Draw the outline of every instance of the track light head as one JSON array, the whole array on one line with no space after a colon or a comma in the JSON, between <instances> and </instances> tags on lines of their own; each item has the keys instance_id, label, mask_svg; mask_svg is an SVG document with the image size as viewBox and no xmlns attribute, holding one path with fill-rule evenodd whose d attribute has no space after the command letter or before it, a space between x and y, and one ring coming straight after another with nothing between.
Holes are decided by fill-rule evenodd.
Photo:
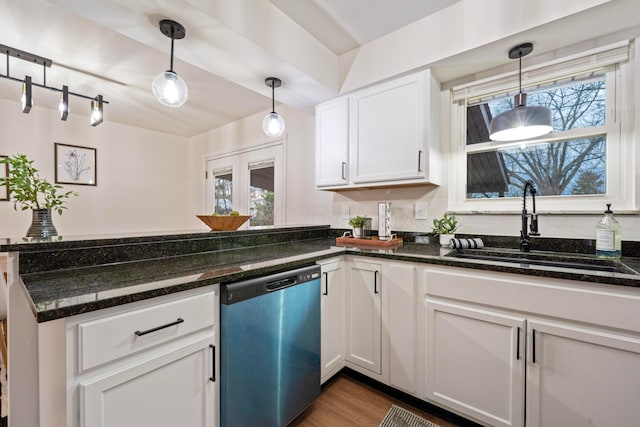
<instances>
[{"instance_id":1,"label":"track light head","mask_svg":"<svg viewBox=\"0 0 640 427\"><path fill-rule=\"evenodd\" d=\"M26 76L22 86L21 104L23 113L29 113L33 105L32 90L32 80L30 76Z\"/></svg>"},{"instance_id":2,"label":"track light head","mask_svg":"<svg viewBox=\"0 0 640 427\"><path fill-rule=\"evenodd\" d=\"M69 110L69 93L68 86L64 85L62 89L60 100L58 108L60 114L60 118L62 121L66 121L68 116Z\"/></svg>"},{"instance_id":3,"label":"track light head","mask_svg":"<svg viewBox=\"0 0 640 427\"><path fill-rule=\"evenodd\" d=\"M91 101L91 113L90 120L91 126L97 126L103 122L103 99L102 95L98 95L95 99Z\"/></svg>"}]
</instances>

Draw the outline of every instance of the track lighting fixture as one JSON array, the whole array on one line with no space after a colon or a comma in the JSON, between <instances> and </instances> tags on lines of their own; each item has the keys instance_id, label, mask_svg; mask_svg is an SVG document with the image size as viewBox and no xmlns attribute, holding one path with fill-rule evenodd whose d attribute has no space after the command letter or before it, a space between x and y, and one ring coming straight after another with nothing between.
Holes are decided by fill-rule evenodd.
<instances>
[{"instance_id":1,"label":"track lighting fixture","mask_svg":"<svg viewBox=\"0 0 640 427\"><path fill-rule=\"evenodd\" d=\"M103 104L108 104L100 94L96 97L92 97L69 91L68 85L63 85L62 89L46 85L46 69L52 66L53 60L46 58L24 51L0 44L0 53L6 54L6 74L0 73L0 78L4 78L13 81L20 82L22 86L21 103L23 113L29 113L34 104L32 95L33 87L37 87L57 92L60 92L60 101L58 105L61 120L66 121L69 113L69 95L86 99L91 100L91 125L96 126L103 121ZM9 57L13 57L43 66L43 84L33 82L31 76L25 76L24 80L10 76Z\"/></svg>"},{"instance_id":2,"label":"track lighting fixture","mask_svg":"<svg viewBox=\"0 0 640 427\"><path fill-rule=\"evenodd\" d=\"M102 95L98 95L95 99L91 101L91 111L90 122L91 126L96 126L103 122L103 99Z\"/></svg>"},{"instance_id":3,"label":"track lighting fixture","mask_svg":"<svg viewBox=\"0 0 640 427\"><path fill-rule=\"evenodd\" d=\"M22 113L29 113L33 105L32 92L32 80L30 76L25 76L25 79L22 85L22 92L21 99Z\"/></svg>"},{"instance_id":4,"label":"track lighting fixture","mask_svg":"<svg viewBox=\"0 0 640 427\"><path fill-rule=\"evenodd\" d=\"M516 141L528 139L540 136L548 133L553 130L553 119L551 109L541 106L526 106L526 93L522 93L522 57L528 55L533 51L533 47L532 43L525 43L514 47L509 52L509 58L514 59L519 58L519 92L514 98L514 108L500 114L493 118L490 124L489 131L490 139L497 141Z\"/></svg>"},{"instance_id":5,"label":"track lighting fixture","mask_svg":"<svg viewBox=\"0 0 640 427\"><path fill-rule=\"evenodd\" d=\"M59 104L58 109L60 113L60 117L62 121L66 121L68 116L69 110L69 95L68 86L64 85L62 89L61 96Z\"/></svg>"},{"instance_id":6,"label":"track lighting fixture","mask_svg":"<svg viewBox=\"0 0 640 427\"><path fill-rule=\"evenodd\" d=\"M275 77L269 77L265 79L265 85L272 88L272 112L264 117L262 127L266 135L270 137L279 137L284 133L285 127L285 123L283 118L279 114L275 112L275 87L280 87L282 83L281 80Z\"/></svg>"},{"instance_id":7,"label":"track lighting fixture","mask_svg":"<svg viewBox=\"0 0 640 427\"><path fill-rule=\"evenodd\" d=\"M185 103L188 97L188 88L184 80L173 71L174 39L183 39L186 34L185 28L180 24L172 20L161 20L159 24L160 30L163 34L171 39L170 69L159 74L155 77L152 83L152 90L154 95L161 104L171 107L180 107Z\"/></svg>"}]
</instances>

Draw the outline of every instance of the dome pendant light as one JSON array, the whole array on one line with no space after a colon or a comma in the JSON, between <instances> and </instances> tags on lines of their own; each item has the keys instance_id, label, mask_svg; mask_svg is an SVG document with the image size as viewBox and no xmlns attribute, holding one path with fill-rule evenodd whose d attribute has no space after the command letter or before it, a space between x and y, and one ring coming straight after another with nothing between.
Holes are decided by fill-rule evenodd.
<instances>
[{"instance_id":1,"label":"dome pendant light","mask_svg":"<svg viewBox=\"0 0 640 427\"><path fill-rule=\"evenodd\" d=\"M263 120L263 125L262 123L263 130L268 137L280 137L284 133L285 127L285 123L282 117L275 112L275 87L281 87L281 80L275 77L268 77L265 80L265 85L272 88L272 112L267 115Z\"/></svg>"},{"instance_id":2,"label":"dome pendant light","mask_svg":"<svg viewBox=\"0 0 640 427\"><path fill-rule=\"evenodd\" d=\"M498 141L516 141L528 139L540 136L548 133L553 130L553 119L551 109L540 106L526 106L526 102L527 94L522 92L522 57L527 55L533 51L533 47L532 43L525 43L514 47L509 52L509 58L514 59L519 58L519 93L514 96L514 109L503 112L492 119L489 128L489 136L491 140Z\"/></svg>"},{"instance_id":3,"label":"dome pendant light","mask_svg":"<svg viewBox=\"0 0 640 427\"><path fill-rule=\"evenodd\" d=\"M183 39L186 34L185 28L180 24L172 20L161 20L159 24L160 31L165 35L171 39L171 50L170 69L159 74L155 77L152 83L152 89L154 94L158 101L164 105L171 107L180 107L185 103L188 97L188 89L184 80L173 71L174 39Z\"/></svg>"}]
</instances>

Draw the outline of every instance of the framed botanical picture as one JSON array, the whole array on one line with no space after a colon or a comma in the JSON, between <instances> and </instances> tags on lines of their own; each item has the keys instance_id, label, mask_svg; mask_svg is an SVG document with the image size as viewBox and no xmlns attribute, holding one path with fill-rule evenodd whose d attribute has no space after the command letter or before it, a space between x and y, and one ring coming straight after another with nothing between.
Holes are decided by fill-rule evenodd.
<instances>
[{"instance_id":1,"label":"framed botanical picture","mask_svg":"<svg viewBox=\"0 0 640 427\"><path fill-rule=\"evenodd\" d=\"M0 201L8 201L9 199L8 183L4 184L6 185L1 185L0 188ZM0 178L6 178L8 175L8 164L0 164ZM0 156L0 160L4 160L9 156L1 155Z\"/></svg>"},{"instance_id":2,"label":"framed botanical picture","mask_svg":"<svg viewBox=\"0 0 640 427\"><path fill-rule=\"evenodd\" d=\"M88 185L97 186L96 180L97 176L96 168L97 164L96 159L97 150L93 148L55 143L55 183L66 184Z\"/></svg>"}]
</instances>

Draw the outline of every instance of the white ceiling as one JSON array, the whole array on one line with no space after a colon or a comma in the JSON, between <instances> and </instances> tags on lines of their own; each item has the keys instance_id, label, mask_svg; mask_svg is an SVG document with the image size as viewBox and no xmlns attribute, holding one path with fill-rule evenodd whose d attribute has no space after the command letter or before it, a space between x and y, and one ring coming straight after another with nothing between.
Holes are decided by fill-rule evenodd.
<instances>
[{"instance_id":1,"label":"white ceiling","mask_svg":"<svg viewBox=\"0 0 640 427\"><path fill-rule=\"evenodd\" d=\"M438 11L461 0L337 0L268 0L336 54L342 54Z\"/></svg>"},{"instance_id":2,"label":"white ceiling","mask_svg":"<svg viewBox=\"0 0 640 427\"><path fill-rule=\"evenodd\" d=\"M92 96L102 94L109 104L105 106L105 121L112 121L182 136L193 136L270 108L271 89L265 86L264 78L270 76L282 77L283 87L276 89L276 101L312 114L316 104L337 95L343 86L344 58L350 58L358 48L440 10L455 6L461 0L101 0L0 0L0 43L52 59L54 64L47 72L47 85L59 87L66 83L72 91ZM166 18L176 20L186 27L187 37L175 41L174 69L189 85L189 99L183 107L175 109L161 105L151 94L151 82L156 74L169 68L170 40L158 30L158 21ZM441 78L450 80L505 63L508 49L515 40L505 40L430 64ZM586 38L583 33L567 30L559 37L557 29L549 33L547 25L526 33L538 36L537 52L552 52L560 41L566 46ZM10 57L10 75L20 78L30 74L36 83L42 83L42 68ZM35 108L56 108L58 94L34 88ZM611 32L633 20L629 15L603 25L587 25L594 36ZM21 84L0 78L0 98L18 101ZM71 97L71 120L88 118L89 101ZM617 4L635 6L635 0L611 0ZM594 13L592 19L596 22L603 17ZM0 73L6 74L5 66L0 63Z\"/></svg>"}]
</instances>

